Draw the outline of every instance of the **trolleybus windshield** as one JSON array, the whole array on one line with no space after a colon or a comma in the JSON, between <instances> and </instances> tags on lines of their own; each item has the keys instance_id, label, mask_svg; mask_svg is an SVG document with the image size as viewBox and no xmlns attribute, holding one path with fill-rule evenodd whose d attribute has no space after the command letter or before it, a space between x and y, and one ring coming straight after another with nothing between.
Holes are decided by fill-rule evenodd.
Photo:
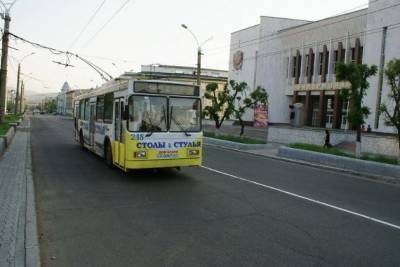
<instances>
[{"instance_id":1,"label":"trolleybus windshield","mask_svg":"<svg viewBox=\"0 0 400 267\"><path fill-rule=\"evenodd\" d=\"M200 99L196 98L173 97L155 96L134 95L129 98L129 111L128 130L132 132L164 132L168 131L175 132L197 132L201 131L201 106Z\"/></svg>"}]
</instances>

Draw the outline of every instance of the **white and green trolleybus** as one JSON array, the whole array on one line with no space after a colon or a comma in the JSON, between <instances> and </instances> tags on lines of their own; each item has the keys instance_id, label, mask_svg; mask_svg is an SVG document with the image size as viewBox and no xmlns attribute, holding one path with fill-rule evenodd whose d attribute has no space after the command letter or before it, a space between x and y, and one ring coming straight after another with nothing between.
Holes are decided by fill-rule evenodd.
<instances>
[{"instance_id":1,"label":"white and green trolleybus","mask_svg":"<svg viewBox=\"0 0 400 267\"><path fill-rule=\"evenodd\" d=\"M102 86L76 98L74 112L75 138L81 146L104 158L106 163L110 166L114 165L125 171L132 169L161 168L177 168L187 166L200 166L202 162L202 145L203 141L201 115L201 101L199 95L199 86L165 81L145 80L134 80L127 78L119 78L108 82Z\"/></svg>"}]
</instances>

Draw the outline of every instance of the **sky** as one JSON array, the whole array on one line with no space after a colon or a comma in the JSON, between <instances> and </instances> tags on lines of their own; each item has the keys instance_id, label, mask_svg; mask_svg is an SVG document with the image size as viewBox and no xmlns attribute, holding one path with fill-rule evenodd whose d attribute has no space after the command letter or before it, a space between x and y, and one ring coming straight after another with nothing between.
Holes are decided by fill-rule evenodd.
<instances>
[{"instance_id":1,"label":"sky","mask_svg":"<svg viewBox=\"0 0 400 267\"><path fill-rule=\"evenodd\" d=\"M167 1L155 0L37 0L17 0L10 13L11 19L10 32L34 42L47 46L76 53L102 68L114 77L126 71L140 71L140 66L147 64L161 64L195 66L197 61L197 45L191 34L180 26L185 23L201 42L213 37L203 47L202 67L222 69L228 70L230 38L230 33L259 23L259 16L270 16L309 20L317 20L367 6L368 0L305 0L301 1L291 0L274 1L270 0L171 0ZM22 58L21 70L26 90L41 93L58 92L66 80L72 88L90 88L103 83L101 77L90 67L71 56L69 63L74 67L66 67L53 61L67 63L65 55L59 56L11 38L10 42L7 87L16 87L17 67ZM34 52L32 56L24 57Z\"/></svg>"}]
</instances>

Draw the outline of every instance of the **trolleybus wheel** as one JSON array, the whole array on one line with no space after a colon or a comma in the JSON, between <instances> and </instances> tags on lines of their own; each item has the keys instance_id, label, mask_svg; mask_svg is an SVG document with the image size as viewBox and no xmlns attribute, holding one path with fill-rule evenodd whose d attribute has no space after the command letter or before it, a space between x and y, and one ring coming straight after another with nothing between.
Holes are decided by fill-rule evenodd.
<instances>
[{"instance_id":1,"label":"trolleybus wheel","mask_svg":"<svg viewBox=\"0 0 400 267\"><path fill-rule=\"evenodd\" d=\"M106 164L110 167L114 166L113 165L112 151L111 146L109 141L106 142L105 151L105 158Z\"/></svg>"}]
</instances>

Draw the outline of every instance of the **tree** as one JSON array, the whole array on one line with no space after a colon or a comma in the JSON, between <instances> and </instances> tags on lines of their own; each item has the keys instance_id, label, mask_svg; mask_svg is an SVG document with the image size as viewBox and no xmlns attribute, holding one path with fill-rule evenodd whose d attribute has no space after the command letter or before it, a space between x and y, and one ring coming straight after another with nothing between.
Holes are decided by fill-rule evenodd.
<instances>
[{"instance_id":1,"label":"tree","mask_svg":"<svg viewBox=\"0 0 400 267\"><path fill-rule=\"evenodd\" d=\"M346 63L338 62L336 66L336 77L337 81L346 81L350 83L350 88L342 88L342 95L345 100L349 100L350 104L350 109L348 113L348 120L352 127L357 131L356 148L356 156L357 158L361 157L361 128L370 113L369 107L363 106L363 99L369 86L368 78L375 75L377 71L377 67L374 65L368 66L364 64Z\"/></svg>"},{"instance_id":2,"label":"tree","mask_svg":"<svg viewBox=\"0 0 400 267\"><path fill-rule=\"evenodd\" d=\"M384 114L385 118L385 124L388 126L393 126L397 131L397 136L399 149L398 156L398 161L400 164L400 59L394 59L389 61L385 70L385 74L388 83L390 87L390 92L389 90L388 97L391 105L386 104L382 104L380 108L380 112Z\"/></svg>"},{"instance_id":3,"label":"tree","mask_svg":"<svg viewBox=\"0 0 400 267\"><path fill-rule=\"evenodd\" d=\"M250 97L245 96L246 89L248 88L247 83L243 82L238 83L233 80L230 80L230 86L236 94L233 100L237 103L233 107L233 113L235 117L239 122L241 126L240 135L241 137L244 133L244 129L245 125L242 117L248 108L254 108L258 105L267 105L268 101L268 95L264 88L258 86L254 91L250 93Z\"/></svg>"},{"instance_id":4,"label":"tree","mask_svg":"<svg viewBox=\"0 0 400 267\"><path fill-rule=\"evenodd\" d=\"M205 98L211 101L211 105L204 108L204 115L209 117L214 120L216 129L219 129L223 123L225 119L229 119L232 113L232 97L229 89L226 83L224 89L218 92L218 83L211 83L206 86Z\"/></svg>"}]
</instances>

